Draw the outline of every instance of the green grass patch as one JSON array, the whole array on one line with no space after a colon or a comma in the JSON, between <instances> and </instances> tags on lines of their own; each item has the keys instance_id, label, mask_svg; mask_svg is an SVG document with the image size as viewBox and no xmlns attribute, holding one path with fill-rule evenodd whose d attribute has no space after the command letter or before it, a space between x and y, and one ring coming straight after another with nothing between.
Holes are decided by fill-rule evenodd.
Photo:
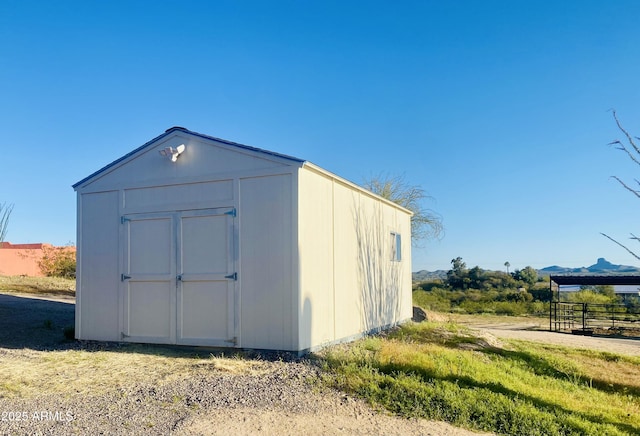
<instances>
[{"instance_id":1,"label":"green grass patch","mask_svg":"<svg viewBox=\"0 0 640 436\"><path fill-rule=\"evenodd\" d=\"M640 359L521 341L489 344L484 338L475 336L472 330L450 323L409 324L384 337L368 338L347 346L333 347L320 355L330 375L326 380L334 386L367 399L373 405L387 409L401 416L443 420L462 427L510 435L628 435L640 433L640 383L637 376L640 369Z\"/></svg>"}]
</instances>

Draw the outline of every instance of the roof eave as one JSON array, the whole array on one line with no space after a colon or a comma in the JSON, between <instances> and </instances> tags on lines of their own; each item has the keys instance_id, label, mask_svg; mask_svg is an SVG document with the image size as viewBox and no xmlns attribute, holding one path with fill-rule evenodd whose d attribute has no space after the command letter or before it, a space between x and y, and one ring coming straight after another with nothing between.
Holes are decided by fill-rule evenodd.
<instances>
[{"instance_id":1,"label":"roof eave","mask_svg":"<svg viewBox=\"0 0 640 436\"><path fill-rule=\"evenodd\" d=\"M402 211L412 216L415 214L412 211L367 189L361 186L335 174L308 161L305 161L302 166L324 175L339 182L378 200L384 203Z\"/></svg>"}]
</instances>

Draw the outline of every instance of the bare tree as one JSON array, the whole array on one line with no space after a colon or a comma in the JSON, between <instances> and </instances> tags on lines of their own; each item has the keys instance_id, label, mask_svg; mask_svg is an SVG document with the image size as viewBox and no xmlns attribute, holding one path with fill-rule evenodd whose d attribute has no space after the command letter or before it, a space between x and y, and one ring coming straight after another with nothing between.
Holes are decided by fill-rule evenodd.
<instances>
[{"instance_id":1,"label":"bare tree","mask_svg":"<svg viewBox=\"0 0 640 436\"><path fill-rule=\"evenodd\" d=\"M613 141L608 145L613 145L617 149L624 152L634 163L640 166L640 147L636 144L636 140L640 140L638 137L634 137L623 127L618 118L615 110L612 110L613 116L617 126L624 135L626 140L617 140ZM637 189L636 189L616 176L611 176L617 181L627 190L632 193L637 197L640 198L640 182L638 179L634 179L636 185L638 185ZM600 233L604 236L623 248L637 259L640 260L640 256L625 245L615 239L604 233ZM632 233L630 239L640 242L640 238Z\"/></svg>"},{"instance_id":2,"label":"bare tree","mask_svg":"<svg viewBox=\"0 0 640 436\"><path fill-rule=\"evenodd\" d=\"M13 204L8 205L5 203L0 203L0 242L3 242L6 236L9 219L13 209Z\"/></svg>"},{"instance_id":3,"label":"bare tree","mask_svg":"<svg viewBox=\"0 0 640 436\"><path fill-rule=\"evenodd\" d=\"M407 182L404 175L400 176L392 176L383 174L379 174L368 179L363 182L363 186L367 189L413 212L411 220L412 243L417 246L419 241L427 239L435 239L441 237L443 230L442 219L440 215L425 206L425 202L431 198L420 186L412 185Z\"/></svg>"}]
</instances>

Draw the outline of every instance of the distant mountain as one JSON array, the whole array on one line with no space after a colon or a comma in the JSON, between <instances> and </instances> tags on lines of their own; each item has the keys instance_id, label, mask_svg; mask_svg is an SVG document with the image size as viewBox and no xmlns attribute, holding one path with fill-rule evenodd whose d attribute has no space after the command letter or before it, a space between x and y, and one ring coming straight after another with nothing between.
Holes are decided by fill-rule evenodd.
<instances>
[{"instance_id":1,"label":"distant mountain","mask_svg":"<svg viewBox=\"0 0 640 436\"><path fill-rule=\"evenodd\" d=\"M443 270L439 270L432 272L424 270L412 273L412 280L415 282L419 282L437 279L445 279L446 277L447 271Z\"/></svg>"},{"instance_id":2,"label":"distant mountain","mask_svg":"<svg viewBox=\"0 0 640 436\"><path fill-rule=\"evenodd\" d=\"M640 268L632 266L612 264L604 258L598 258L597 262L589 267L573 268L562 267L556 265L547 267L537 270L539 275L581 274L605 275L610 274L640 274ZM443 270L438 270L433 272L423 270L412 273L412 278L414 282L426 281L436 279L446 279L446 275L447 271Z\"/></svg>"},{"instance_id":3,"label":"distant mountain","mask_svg":"<svg viewBox=\"0 0 640 436\"><path fill-rule=\"evenodd\" d=\"M598 258L597 262L589 267L573 268L569 268L557 266L558 265L551 266L538 270L539 274L547 275L558 274L605 274L640 273L640 268L632 266L612 264L603 258Z\"/></svg>"}]
</instances>

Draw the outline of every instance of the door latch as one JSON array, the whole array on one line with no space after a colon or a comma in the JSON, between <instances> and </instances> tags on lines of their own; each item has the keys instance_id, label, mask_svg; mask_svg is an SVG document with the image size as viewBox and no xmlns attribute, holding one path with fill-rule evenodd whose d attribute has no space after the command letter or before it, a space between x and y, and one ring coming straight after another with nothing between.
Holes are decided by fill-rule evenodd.
<instances>
[{"instance_id":1,"label":"door latch","mask_svg":"<svg viewBox=\"0 0 640 436\"><path fill-rule=\"evenodd\" d=\"M131 278L132 277L124 274L121 274L121 281L123 281L127 280Z\"/></svg>"},{"instance_id":2,"label":"door latch","mask_svg":"<svg viewBox=\"0 0 640 436\"><path fill-rule=\"evenodd\" d=\"M225 278L230 279L237 281L237 272L232 273L234 274L226 275Z\"/></svg>"}]
</instances>

